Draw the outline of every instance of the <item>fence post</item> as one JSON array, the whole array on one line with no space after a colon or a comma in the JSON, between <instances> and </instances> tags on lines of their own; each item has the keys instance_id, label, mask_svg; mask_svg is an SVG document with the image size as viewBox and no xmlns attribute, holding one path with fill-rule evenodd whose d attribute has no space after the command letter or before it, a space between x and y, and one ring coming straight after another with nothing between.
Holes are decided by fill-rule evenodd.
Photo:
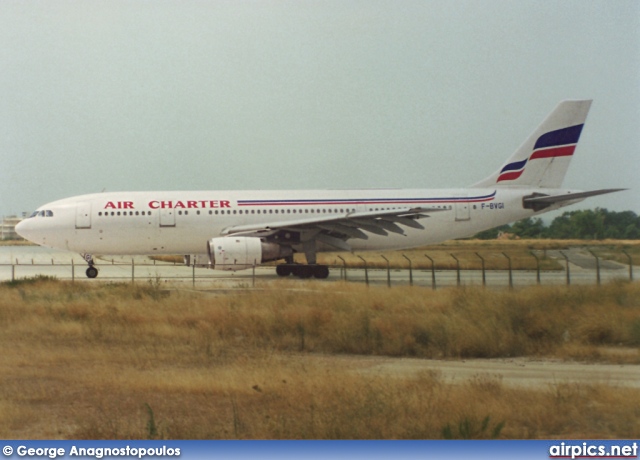
<instances>
[{"instance_id":1,"label":"fence post","mask_svg":"<svg viewBox=\"0 0 640 460\"><path fill-rule=\"evenodd\" d=\"M627 257L629 261L629 280L632 281L633 281L633 261L631 255L626 252L628 251L623 250L622 251Z\"/></svg>"},{"instance_id":2,"label":"fence post","mask_svg":"<svg viewBox=\"0 0 640 460\"><path fill-rule=\"evenodd\" d=\"M600 268L599 257L590 249L586 249L595 257L596 261L596 265L597 279L597 285L600 285L601 283Z\"/></svg>"},{"instance_id":3,"label":"fence post","mask_svg":"<svg viewBox=\"0 0 640 460\"><path fill-rule=\"evenodd\" d=\"M475 254L479 257L481 261L482 275L482 284L484 288L486 285L485 265L485 260L480 254L476 252Z\"/></svg>"},{"instance_id":4,"label":"fence post","mask_svg":"<svg viewBox=\"0 0 640 460\"><path fill-rule=\"evenodd\" d=\"M536 259L536 274L537 284L539 285L541 284L540 271L540 264L539 257L532 251L530 251L531 255Z\"/></svg>"},{"instance_id":5,"label":"fence post","mask_svg":"<svg viewBox=\"0 0 640 460\"><path fill-rule=\"evenodd\" d=\"M460 266L458 258L453 254L451 252L450 255L454 258L456 262L457 280L457 284L458 288L461 284L460 271Z\"/></svg>"},{"instance_id":6,"label":"fence post","mask_svg":"<svg viewBox=\"0 0 640 460\"><path fill-rule=\"evenodd\" d=\"M431 262L432 283L432 289L435 290L436 288L436 282L435 269L435 265L434 261L431 257L426 254L424 254Z\"/></svg>"},{"instance_id":7,"label":"fence post","mask_svg":"<svg viewBox=\"0 0 640 460\"><path fill-rule=\"evenodd\" d=\"M132 284L135 284L135 261L132 257L131 264L132 262L131 280Z\"/></svg>"},{"instance_id":8,"label":"fence post","mask_svg":"<svg viewBox=\"0 0 640 460\"><path fill-rule=\"evenodd\" d=\"M252 288L255 288L255 277L256 263L256 259L254 259L254 263L252 269Z\"/></svg>"},{"instance_id":9,"label":"fence post","mask_svg":"<svg viewBox=\"0 0 640 460\"><path fill-rule=\"evenodd\" d=\"M11 281L14 282L15 280L15 266L12 262L11 268L12 266L12 276Z\"/></svg>"},{"instance_id":10,"label":"fence post","mask_svg":"<svg viewBox=\"0 0 640 460\"><path fill-rule=\"evenodd\" d=\"M409 263L409 272L410 282L410 286L413 286L412 266L412 261L406 255L402 254L402 255Z\"/></svg>"},{"instance_id":11,"label":"fence post","mask_svg":"<svg viewBox=\"0 0 640 460\"><path fill-rule=\"evenodd\" d=\"M344 277L344 281L347 281L347 267L345 259L338 255L337 257L343 262L343 269Z\"/></svg>"},{"instance_id":12,"label":"fence post","mask_svg":"<svg viewBox=\"0 0 640 460\"><path fill-rule=\"evenodd\" d=\"M194 257L192 268L192 286L194 290L195 288L195 277L196 261Z\"/></svg>"},{"instance_id":13,"label":"fence post","mask_svg":"<svg viewBox=\"0 0 640 460\"><path fill-rule=\"evenodd\" d=\"M75 281L75 268L74 261L75 260L71 259L72 277L72 283L76 282Z\"/></svg>"},{"instance_id":14,"label":"fence post","mask_svg":"<svg viewBox=\"0 0 640 460\"><path fill-rule=\"evenodd\" d=\"M510 257L507 254L503 252L501 253L507 258L508 262L509 283L509 287L512 288L513 288L512 268L511 261Z\"/></svg>"},{"instance_id":15,"label":"fence post","mask_svg":"<svg viewBox=\"0 0 640 460\"><path fill-rule=\"evenodd\" d=\"M390 289L391 286L390 267L389 260L383 255L381 255L382 258L386 261L387 269L387 284Z\"/></svg>"},{"instance_id":16,"label":"fence post","mask_svg":"<svg viewBox=\"0 0 640 460\"><path fill-rule=\"evenodd\" d=\"M570 272L569 261L568 257L563 251L559 251L560 254L564 257L566 265L566 284L569 285L570 285Z\"/></svg>"},{"instance_id":17,"label":"fence post","mask_svg":"<svg viewBox=\"0 0 640 460\"><path fill-rule=\"evenodd\" d=\"M361 259L364 263L365 275L365 281L367 286L369 286L369 282L368 273L367 263L365 259L358 255L356 256Z\"/></svg>"}]
</instances>

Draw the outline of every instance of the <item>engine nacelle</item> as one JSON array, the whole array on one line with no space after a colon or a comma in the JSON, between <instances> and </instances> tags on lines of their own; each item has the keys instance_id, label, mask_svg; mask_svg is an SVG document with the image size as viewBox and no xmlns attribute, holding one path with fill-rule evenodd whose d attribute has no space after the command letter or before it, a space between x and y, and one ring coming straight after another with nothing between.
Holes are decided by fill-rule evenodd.
<instances>
[{"instance_id":1,"label":"engine nacelle","mask_svg":"<svg viewBox=\"0 0 640 460\"><path fill-rule=\"evenodd\" d=\"M223 237L210 239L207 245L210 267L219 270L228 270L235 271L250 268L257 264L265 262L280 259L292 255L294 251L289 247L284 247L274 243L263 242L260 238L254 237Z\"/></svg>"}]
</instances>

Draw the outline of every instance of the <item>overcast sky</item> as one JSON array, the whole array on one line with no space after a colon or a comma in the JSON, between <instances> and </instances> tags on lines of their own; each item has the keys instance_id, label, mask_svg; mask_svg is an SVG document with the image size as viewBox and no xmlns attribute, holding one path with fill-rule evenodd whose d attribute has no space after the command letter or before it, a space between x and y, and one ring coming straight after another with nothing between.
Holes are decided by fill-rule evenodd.
<instances>
[{"instance_id":1,"label":"overcast sky","mask_svg":"<svg viewBox=\"0 0 640 460\"><path fill-rule=\"evenodd\" d=\"M432 188L465 187L492 173L562 99L595 99L564 186L579 189L627 187L630 191L590 199L568 209L603 207L616 211L631 210L640 214L640 1L539 1L330 0L254 1L116 1L0 1L0 215L30 211L47 202L69 196L102 191L141 190L356 188Z\"/></svg>"}]
</instances>

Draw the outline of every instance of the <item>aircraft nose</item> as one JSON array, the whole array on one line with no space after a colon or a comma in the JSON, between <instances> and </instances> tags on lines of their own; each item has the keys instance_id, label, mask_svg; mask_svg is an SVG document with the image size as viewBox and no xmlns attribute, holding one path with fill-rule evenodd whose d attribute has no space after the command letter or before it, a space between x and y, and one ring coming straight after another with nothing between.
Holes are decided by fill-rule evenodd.
<instances>
[{"instance_id":1,"label":"aircraft nose","mask_svg":"<svg viewBox=\"0 0 640 460\"><path fill-rule=\"evenodd\" d=\"M25 239L30 240L29 236L31 232L29 230L30 226L28 220L24 220L20 222L15 226L15 230L18 235Z\"/></svg>"}]
</instances>

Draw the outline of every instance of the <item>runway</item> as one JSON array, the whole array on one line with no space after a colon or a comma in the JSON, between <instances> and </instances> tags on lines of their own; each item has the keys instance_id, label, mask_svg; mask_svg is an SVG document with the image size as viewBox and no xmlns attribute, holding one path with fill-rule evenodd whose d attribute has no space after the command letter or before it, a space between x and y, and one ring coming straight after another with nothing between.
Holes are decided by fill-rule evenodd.
<instances>
[{"instance_id":1,"label":"runway","mask_svg":"<svg viewBox=\"0 0 640 460\"><path fill-rule=\"evenodd\" d=\"M258 266L254 269L232 272L217 271L154 261L147 257L104 256L95 260L100 276L95 280L86 279L85 272L87 265L80 255L36 246L0 246L0 281L4 281L41 275L54 277L63 280L98 282L103 281L123 281L144 282L151 280L203 289L253 287L256 282L270 282L278 279L273 266ZM345 279L350 282L369 283L375 285L410 285L434 287L434 274L429 270L390 269L375 269L347 268L345 273L344 267L332 267L329 279L317 282L333 282ZM594 260L584 255L583 251L572 249L564 252L569 256L569 280L565 270L545 271L540 272L540 284L547 285L578 284L595 284L599 280ZM491 287L524 286L538 283L536 270L514 270L510 276L508 270L486 270L485 275L485 284ZM456 270L435 270L435 287L463 285L482 285L483 279L481 270L460 270L459 281ZM605 282L615 279L630 279L629 267L616 262L600 261L600 281Z\"/></svg>"},{"instance_id":2,"label":"runway","mask_svg":"<svg viewBox=\"0 0 640 460\"><path fill-rule=\"evenodd\" d=\"M640 388L640 365L633 364L584 363L542 358L537 359L524 357L487 359L442 360L372 356L332 356L304 356L299 359L308 360L330 360L332 365L347 368L364 375L372 375L405 377L425 372L436 372L446 383L460 383L475 378L496 379L509 386L542 388L561 383L572 383L590 385L596 384ZM637 350L629 350L630 353L637 353Z\"/></svg>"}]
</instances>

